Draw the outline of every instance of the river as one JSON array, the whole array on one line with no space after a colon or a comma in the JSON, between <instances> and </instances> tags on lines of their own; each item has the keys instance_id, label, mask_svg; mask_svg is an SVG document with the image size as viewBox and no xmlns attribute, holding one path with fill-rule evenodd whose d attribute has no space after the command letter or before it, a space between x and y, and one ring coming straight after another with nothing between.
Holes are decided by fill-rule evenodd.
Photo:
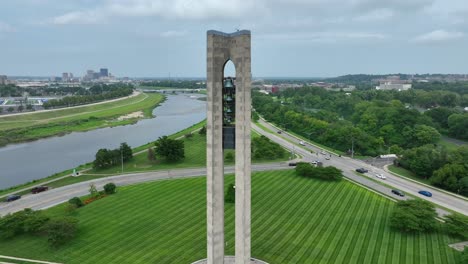
<instances>
[{"instance_id":1,"label":"river","mask_svg":"<svg viewBox=\"0 0 468 264\"><path fill-rule=\"evenodd\" d=\"M31 142L11 145L0 148L0 189L6 188L49 176L55 173L76 167L81 164L92 161L98 149L103 148L115 149L119 147L120 143L127 142L132 148L155 140L161 136L172 134L199 122L206 118L206 102L193 98L194 95L180 94L181 95L168 95L166 101L152 111L156 118L139 120L136 124L109 128L105 128L84 132L75 132L59 137L53 137ZM201 98L202 95L195 95Z\"/></svg>"}]
</instances>

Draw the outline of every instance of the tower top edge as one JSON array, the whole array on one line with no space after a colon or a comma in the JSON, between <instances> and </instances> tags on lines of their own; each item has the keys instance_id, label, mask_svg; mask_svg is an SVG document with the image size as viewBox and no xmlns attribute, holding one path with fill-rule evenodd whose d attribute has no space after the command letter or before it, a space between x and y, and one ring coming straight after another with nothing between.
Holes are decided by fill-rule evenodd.
<instances>
[{"instance_id":1,"label":"tower top edge","mask_svg":"<svg viewBox=\"0 0 468 264\"><path fill-rule=\"evenodd\" d=\"M231 37L243 35L251 35L251 34L250 30L241 30L231 33L227 33L215 30L208 30L207 33L207 35L218 35L226 37Z\"/></svg>"}]
</instances>

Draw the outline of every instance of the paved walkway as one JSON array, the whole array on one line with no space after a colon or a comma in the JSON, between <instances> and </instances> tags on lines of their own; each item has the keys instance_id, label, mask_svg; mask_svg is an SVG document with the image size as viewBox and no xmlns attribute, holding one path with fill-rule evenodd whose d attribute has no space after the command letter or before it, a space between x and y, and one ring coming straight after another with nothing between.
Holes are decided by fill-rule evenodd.
<instances>
[{"instance_id":1,"label":"paved walkway","mask_svg":"<svg viewBox=\"0 0 468 264\"><path fill-rule=\"evenodd\" d=\"M6 262L2 262L1 258L2 259L5 259L18 261L25 262L37 263L46 264L60 264L60 263L44 261L36 260L21 258L6 256L0 255L0 264L3 263L8 263Z\"/></svg>"}]
</instances>

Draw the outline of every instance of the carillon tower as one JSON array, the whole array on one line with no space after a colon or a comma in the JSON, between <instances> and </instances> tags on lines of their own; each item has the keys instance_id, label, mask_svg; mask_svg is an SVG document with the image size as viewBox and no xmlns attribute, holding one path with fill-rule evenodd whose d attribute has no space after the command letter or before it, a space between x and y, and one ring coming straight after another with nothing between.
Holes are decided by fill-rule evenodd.
<instances>
[{"instance_id":1,"label":"carillon tower","mask_svg":"<svg viewBox=\"0 0 468 264\"><path fill-rule=\"evenodd\" d=\"M229 34L217 31L211 30L207 32L207 170L207 259L199 261L194 263L223 264L233 263L238 264L265 263L251 258L251 124L251 33L247 30L242 30ZM225 256L224 222L224 149L235 149L235 256ZM224 67L228 61L232 61L236 69L236 76L224 76Z\"/></svg>"}]
</instances>

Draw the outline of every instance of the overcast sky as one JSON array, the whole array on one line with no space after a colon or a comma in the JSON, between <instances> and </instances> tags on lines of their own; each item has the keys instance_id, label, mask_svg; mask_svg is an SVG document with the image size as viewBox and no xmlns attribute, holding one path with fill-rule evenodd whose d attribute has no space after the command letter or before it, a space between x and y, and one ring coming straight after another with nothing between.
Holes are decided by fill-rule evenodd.
<instances>
[{"instance_id":1,"label":"overcast sky","mask_svg":"<svg viewBox=\"0 0 468 264\"><path fill-rule=\"evenodd\" d=\"M150 77L206 77L206 30L213 29L232 33L237 29L247 29L252 31L252 71L254 76L275 77L324 77L360 73L376 74L385 73L468 73L468 0L191 0L0 0L0 74L14 75L59 76L65 71L80 76L88 69L108 68L115 76Z\"/></svg>"}]
</instances>

